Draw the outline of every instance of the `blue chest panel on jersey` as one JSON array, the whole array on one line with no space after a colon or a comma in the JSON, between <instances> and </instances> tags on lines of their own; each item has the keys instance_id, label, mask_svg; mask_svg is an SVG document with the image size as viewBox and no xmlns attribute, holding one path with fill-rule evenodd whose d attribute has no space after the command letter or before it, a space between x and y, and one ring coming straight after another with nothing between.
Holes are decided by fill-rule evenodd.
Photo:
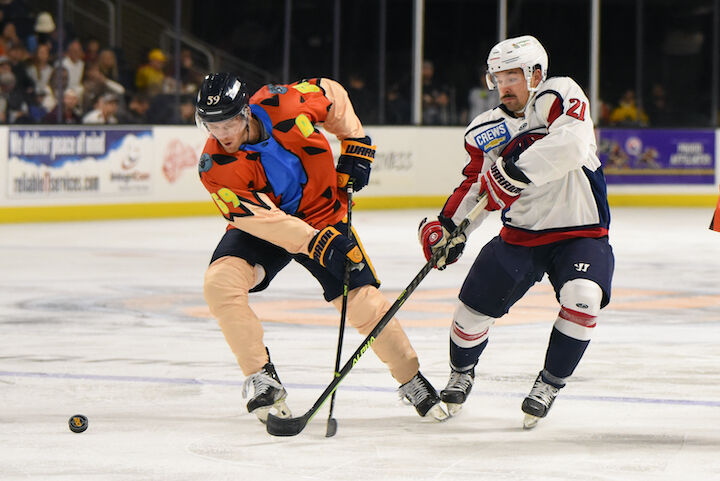
<instances>
[{"instance_id":1,"label":"blue chest panel on jersey","mask_svg":"<svg viewBox=\"0 0 720 481\"><path fill-rule=\"evenodd\" d=\"M260 120L270 136L267 140L254 144L246 144L244 148L261 153L260 160L275 197L280 199L279 208L289 214L297 213L303 193L302 188L307 182L307 175L299 157L285 148L272 137L273 125L267 113L259 105L250 105L251 110Z\"/></svg>"},{"instance_id":2,"label":"blue chest panel on jersey","mask_svg":"<svg viewBox=\"0 0 720 481\"><path fill-rule=\"evenodd\" d=\"M478 133L475 137L476 144L486 153L487 153L494 148L510 140L511 136L508 127L504 121L498 125L494 125Z\"/></svg>"}]
</instances>

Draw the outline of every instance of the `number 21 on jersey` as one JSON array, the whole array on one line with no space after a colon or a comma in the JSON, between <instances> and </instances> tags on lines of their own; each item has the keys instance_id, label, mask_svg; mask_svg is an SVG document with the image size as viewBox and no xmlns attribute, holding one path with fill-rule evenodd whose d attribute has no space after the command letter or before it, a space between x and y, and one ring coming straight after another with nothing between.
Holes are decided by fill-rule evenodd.
<instances>
[{"instance_id":1,"label":"number 21 on jersey","mask_svg":"<svg viewBox=\"0 0 720 481\"><path fill-rule=\"evenodd\" d=\"M585 120L586 105L587 106L586 102L576 98L568 99L571 105L566 114L581 121Z\"/></svg>"}]
</instances>

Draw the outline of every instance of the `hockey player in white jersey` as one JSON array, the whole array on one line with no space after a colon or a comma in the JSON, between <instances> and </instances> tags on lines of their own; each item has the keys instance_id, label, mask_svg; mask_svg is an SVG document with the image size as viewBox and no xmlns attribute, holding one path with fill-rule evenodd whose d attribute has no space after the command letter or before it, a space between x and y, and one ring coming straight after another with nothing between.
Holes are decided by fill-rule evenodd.
<instances>
[{"instance_id":1,"label":"hockey player in white jersey","mask_svg":"<svg viewBox=\"0 0 720 481\"><path fill-rule=\"evenodd\" d=\"M488 342L489 328L537 282L547 273L560 305L550 336L544 364L521 407L525 415L523 426L530 429L548 413L556 396L578 365L590 340L600 310L609 302L615 260L607 237L610 220L604 176L597 156L593 124L586 95L572 79L565 77L547 78L548 60L546 50L532 35L503 40L491 50L487 62L489 87L498 90L500 105L477 116L466 129L464 141L469 160L463 170L464 179L448 198L437 219L420 223L419 236L426 259L439 249L442 253L436 267L441 270L458 259L466 241L465 234L451 239L449 235L484 194L488 198L486 209L466 230L466 234L478 226L491 211L501 211L503 226L500 233L483 247L466 277L461 289L450 332L450 380L440 396L454 414L458 412L473 387L475 367Z\"/></svg>"}]
</instances>

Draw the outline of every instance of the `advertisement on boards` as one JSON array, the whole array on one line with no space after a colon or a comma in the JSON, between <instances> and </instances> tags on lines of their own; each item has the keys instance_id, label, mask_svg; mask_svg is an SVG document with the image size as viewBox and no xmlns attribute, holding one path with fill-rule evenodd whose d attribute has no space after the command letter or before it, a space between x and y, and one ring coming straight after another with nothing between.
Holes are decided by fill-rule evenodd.
<instances>
[{"instance_id":1,"label":"advertisement on boards","mask_svg":"<svg viewBox=\"0 0 720 481\"><path fill-rule=\"evenodd\" d=\"M107 198L121 198L127 195L149 193L152 189L152 131L148 129L68 129L56 130L12 128L8 132L8 154L6 196L10 199L29 199L40 198L51 200L86 198L100 199Z\"/></svg>"},{"instance_id":2,"label":"advertisement on boards","mask_svg":"<svg viewBox=\"0 0 720 481\"><path fill-rule=\"evenodd\" d=\"M716 148L714 131L690 130L612 129L601 128L597 130L598 144L598 155L601 161L608 184L706 184L713 185L715 181L715 168Z\"/></svg>"}]
</instances>

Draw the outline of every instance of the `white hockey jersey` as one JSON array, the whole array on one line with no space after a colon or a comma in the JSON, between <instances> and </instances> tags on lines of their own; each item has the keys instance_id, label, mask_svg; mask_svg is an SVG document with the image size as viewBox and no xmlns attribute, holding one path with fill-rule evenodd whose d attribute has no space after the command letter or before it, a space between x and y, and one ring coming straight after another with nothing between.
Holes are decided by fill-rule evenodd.
<instances>
[{"instance_id":1,"label":"white hockey jersey","mask_svg":"<svg viewBox=\"0 0 720 481\"><path fill-rule=\"evenodd\" d=\"M605 178L597 155L594 128L590 113L588 100L581 88L571 79L566 77L554 77L546 80L530 100L523 117L518 117L501 105L476 117L466 129L464 141L469 160L463 170L464 179L447 200L441 214L458 224L477 202L480 187L479 176L490 168L499 157L517 157L515 165L532 181L513 204L502 212L503 227L500 234L507 243L530 246L540 245L576 237L602 237L608 235L610 216L607 199ZM469 227L468 232L477 227L487 215L487 210Z\"/></svg>"}]
</instances>

